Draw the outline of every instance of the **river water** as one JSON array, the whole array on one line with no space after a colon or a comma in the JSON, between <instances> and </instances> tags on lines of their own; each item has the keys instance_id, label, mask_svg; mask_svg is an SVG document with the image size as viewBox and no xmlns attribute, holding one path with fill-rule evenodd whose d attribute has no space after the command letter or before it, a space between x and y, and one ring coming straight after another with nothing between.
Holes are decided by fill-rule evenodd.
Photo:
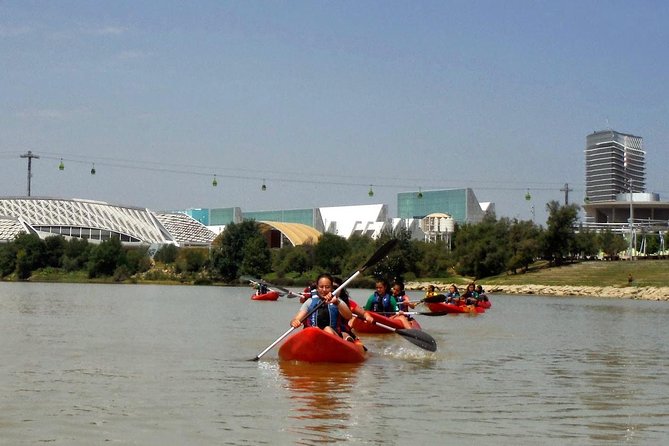
<instances>
[{"instance_id":1,"label":"river water","mask_svg":"<svg viewBox=\"0 0 669 446\"><path fill-rule=\"evenodd\" d=\"M250 288L64 284L0 283L0 444L118 445L298 445L349 444L550 445L669 444L669 305L665 302L524 296L492 296L493 308L480 316L417 316L424 329L438 341L437 353L424 351L395 334L364 337L371 354L365 363L353 366L296 364L278 362L275 347L257 362L249 361L288 329L288 322L300 304L284 297L275 302L250 301ZM370 291L352 290L353 298L362 303Z\"/></svg>"}]
</instances>

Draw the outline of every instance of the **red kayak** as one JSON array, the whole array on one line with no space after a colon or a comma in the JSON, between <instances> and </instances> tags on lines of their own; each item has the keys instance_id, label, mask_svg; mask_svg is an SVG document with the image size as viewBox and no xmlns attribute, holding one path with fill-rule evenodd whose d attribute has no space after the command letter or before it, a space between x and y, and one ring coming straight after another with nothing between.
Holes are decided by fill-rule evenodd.
<instances>
[{"instance_id":1,"label":"red kayak","mask_svg":"<svg viewBox=\"0 0 669 446\"><path fill-rule=\"evenodd\" d=\"M431 312L437 313L458 314L466 313L471 314L483 313L486 309L472 305L457 305L450 303L426 303Z\"/></svg>"},{"instance_id":2,"label":"red kayak","mask_svg":"<svg viewBox=\"0 0 669 446\"><path fill-rule=\"evenodd\" d=\"M291 361L345 363L356 363L363 362L366 358L364 347L360 341L353 342L345 341L340 337L329 333L315 327L308 327L297 332L286 340L279 349L278 354L281 360Z\"/></svg>"},{"instance_id":3,"label":"red kayak","mask_svg":"<svg viewBox=\"0 0 669 446\"><path fill-rule=\"evenodd\" d=\"M353 330L357 333L380 334L391 334L394 332L377 325L368 323L357 317L353 319L352 326ZM403 324L399 321L377 313L369 311L375 321L396 329L404 329ZM410 320L412 329L421 329L420 324L414 319Z\"/></svg>"},{"instance_id":4,"label":"red kayak","mask_svg":"<svg viewBox=\"0 0 669 446\"><path fill-rule=\"evenodd\" d=\"M483 294L479 296L479 303L475 305L479 306L477 307L485 308L486 310L491 307L492 307L492 303L485 294Z\"/></svg>"},{"instance_id":5,"label":"red kayak","mask_svg":"<svg viewBox=\"0 0 669 446\"><path fill-rule=\"evenodd\" d=\"M279 293L276 291L269 291L268 293L262 294L255 294L251 295L251 300L255 300L276 301L279 297Z\"/></svg>"}]
</instances>

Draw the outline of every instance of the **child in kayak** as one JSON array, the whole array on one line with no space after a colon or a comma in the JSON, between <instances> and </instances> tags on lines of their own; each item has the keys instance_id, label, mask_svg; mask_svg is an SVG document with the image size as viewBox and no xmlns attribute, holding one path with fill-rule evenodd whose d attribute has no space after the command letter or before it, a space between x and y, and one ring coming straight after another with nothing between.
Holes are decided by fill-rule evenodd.
<instances>
[{"instance_id":1,"label":"child in kayak","mask_svg":"<svg viewBox=\"0 0 669 446\"><path fill-rule=\"evenodd\" d=\"M380 313L397 313L389 318L399 320L405 328L411 328L411 323L401 311L396 299L393 295L389 294L389 285L387 280L383 279L376 280L376 290L369 298L364 307L365 310Z\"/></svg>"},{"instance_id":2,"label":"child in kayak","mask_svg":"<svg viewBox=\"0 0 669 446\"><path fill-rule=\"evenodd\" d=\"M460 301L460 295L456 285L452 283L449 287L449 290L447 294L446 293L446 298L445 302L448 303L456 304L457 305Z\"/></svg>"}]
</instances>

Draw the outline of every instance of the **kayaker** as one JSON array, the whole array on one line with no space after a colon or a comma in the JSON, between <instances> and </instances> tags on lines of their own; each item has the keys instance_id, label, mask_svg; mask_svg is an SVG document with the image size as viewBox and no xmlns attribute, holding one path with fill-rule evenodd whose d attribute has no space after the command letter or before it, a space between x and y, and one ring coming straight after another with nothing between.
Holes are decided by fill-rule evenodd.
<instances>
[{"instance_id":1,"label":"kayaker","mask_svg":"<svg viewBox=\"0 0 669 446\"><path fill-rule=\"evenodd\" d=\"M427 287L426 296L424 297L432 297L436 295L437 293L436 287L432 284Z\"/></svg>"},{"instance_id":2,"label":"kayaker","mask_svg":"<svg viewBox=\"0 0 669 446\"><path fill-rule=\"evenodd\" d=\"M449 290L448 292L445 296L447 297L446 298L445 302L455 304L459 303L460 297L460 295L457 287L454 283L449 286Z\"/></svg>"},{"instance_id":3,"label":"kayaker","mask_svg":"<svg viewBox=\"0 0 669 446\"><path fill-rule=\"evenodd\" d=\"M255 290L255 294L258 295L265 294L269 292L268 288L264 283L260 282L251 282L252 286Z\"/></svg>"},{"instance_id":4,"label":"kayaker","mask_svg":"<svg viewBox=\"0 0 669 446\"><path fill-rule=\"evenodd\" d=\"M338 297L332 294L334 290L334 278L329 274L321 274L316 281L316 294L314 294L304 302L299 310L290 323L292 327L296 328L301 325L318 327L330 333L343 337L347 340L354 340L350 335L346 334L343 328L352 316L351 311L346 302ZM302 322L302 319L322 302L326 304L321 306Z\"/></svg>"},{"instance_id":5,"label":"kayaker","mask_svg":"<svg viewBox=\"0 0 669 446\"><path fill-rule=\"evenodd\" d=\"M383 279L376 280L375 292L369 297L367 302L364 307L365 310L380 313L397 313L390 317L390 318L399 320L405 328L411 328L411 324L410 322L400 309L396 299L393 295L389 294L389 285L387 280Z\"/></svg>"},{"instance_id":6,"label":"kayaker","mask_svg":"<svg viewBox=\"0 0 669 446\"><path fill-rule=\"evenodd\" d=\"M410 302L410 297L406 295L404 283L397 280L393 282L391 290L392 294L395 298L400 309L400 311L407 312L416 307L416 303Z\"/></svg>"},{"instance_id":7,"label":"kayaker","mask_svg":"<svg viewBox=\"0 0 669 446\"><path fill-rule=\"evenodd\" d=\"M469 283L465 292L461 297L466 305L477 305L479 296L475 289L475 285L472 281L471 283Z\"/></svg>"}]
</instances>

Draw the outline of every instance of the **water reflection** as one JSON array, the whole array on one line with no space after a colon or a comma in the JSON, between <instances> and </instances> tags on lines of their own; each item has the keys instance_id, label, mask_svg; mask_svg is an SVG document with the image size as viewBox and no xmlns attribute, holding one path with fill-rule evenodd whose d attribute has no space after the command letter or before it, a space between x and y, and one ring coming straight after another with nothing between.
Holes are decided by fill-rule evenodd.
<instances>
[{"instance_id":1,"label":"water reflection","mask_svg":"<svg viewBox=\"0 0 669 446\"><path fill-rule=\"evenodd\" d=\"M290 390L292 406L289 417L297 421L290 429L301 436L297 443L306 445L330 443L339 443L347 440L346 432L351 420L351 401L356 383L356 378L360 364L316 364L288 361L280 361L280 372L285 381L285 387Z\"/></svg>"}]
</instances>

